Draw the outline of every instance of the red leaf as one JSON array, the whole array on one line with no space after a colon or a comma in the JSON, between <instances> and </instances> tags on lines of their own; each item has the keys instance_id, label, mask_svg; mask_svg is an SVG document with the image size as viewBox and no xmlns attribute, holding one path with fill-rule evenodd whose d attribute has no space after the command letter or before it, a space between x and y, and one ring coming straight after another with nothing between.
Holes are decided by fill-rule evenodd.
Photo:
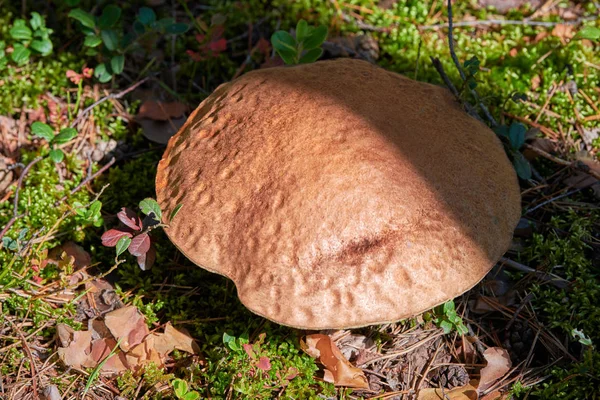
<instances>
[{"instance_id":1,"label":"red leaf","mask_svg":"<svg viewBox=\"0 0 600 400\"><path fill-rule=\"evenodd\" d=\"M145 254L149 251L151 242L148 233L144 233L134 237L131 242L130 246L128 248L129 252L133 255L137 257Z\"/></svg>"},{"instance_id":2,"label":"red leaf","mask_svg":"<svg viewBox=\"0 0 600 400\"><path fill-rule=\"evenodd\" d=\"M211 42L208 46L209 49L215 53L220 53L226 50L227 46L227 42L226 39L222 38L215 41Z\"/></svg>"},{"instance_id":3,"label":"red leaf","mask_svg":"<svg viewBox=\"0 0 600 400\"><path fill-rule=\"evenodd\" d=\"M134 230L138 230L138 231L142 229L142 221L135 212L130 209L123 207L117 215L118 219L125 225L130 228Z\"/></svg>"},{"instance_id":4,"label":"red leaf","mask_svg":"<svg viewBox=\"0 0 600 400\"><path fill-rule=\"evenodd\" d=\"M156 251L153 245L151 245L148 251L145 253L139 256L137 256L137 261L140 268L144 271L145 271L151 268L155 261L156 255Z\"/></svg>"},{"instance_id":5,"label":"red leaf","mask_svg":"<svg viewBox=\"0 0 600 400\"><path fill-rule=\"evenodd\" d=\"M124 236L131 237L132 237L132 234L118 229L110 229L103 234L101 238L103 246L112 247L116 246L117 243L120 238Z\"/></svg>"},{"instance_id":6,"label":"red leaf","mask_svg":"<svg viewBox=\"0 0 600 400\"><path fill-rule=\"evenodd\" d=\"M271 365L270 360L268 357L264 356L262 356L259 361L257 365L258 368L264 371L268 371L271 369Z\"/></svg>"}]
</instances>

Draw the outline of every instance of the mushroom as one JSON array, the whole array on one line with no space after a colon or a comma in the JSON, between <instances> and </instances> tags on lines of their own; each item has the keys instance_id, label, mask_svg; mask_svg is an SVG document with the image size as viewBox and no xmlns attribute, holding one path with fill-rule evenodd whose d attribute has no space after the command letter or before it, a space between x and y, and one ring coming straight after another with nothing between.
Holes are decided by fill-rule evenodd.
<instances>
[{"instance_id":1,"label":"mushroom","mask_svg":"<svg viewBox=\"0 0 600 400\"><path fill-rule=\"evenodd\" d=\"M241 302L255 313L284 325L306 329L350 328L395 321L415 315L458 296L478 283L507 249L520 215L519 182L498 138L487 126L467 115L447 89L415 81L360 60L342 59L303 65L254 71L223 85L201 103L170 142L159 165L156 181L158 203L168 213L181 203L183 207L165 231L173 243L196 265L234 280Z\"/></svg>"}]
</instances>

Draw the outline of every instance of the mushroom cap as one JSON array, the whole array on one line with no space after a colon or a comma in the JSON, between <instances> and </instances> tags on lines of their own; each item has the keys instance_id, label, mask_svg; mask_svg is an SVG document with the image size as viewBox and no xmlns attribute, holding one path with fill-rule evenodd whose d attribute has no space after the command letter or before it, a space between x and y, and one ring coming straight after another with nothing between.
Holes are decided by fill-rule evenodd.
<instances>
[{"instance_id":1,"label":"mushroom cap","mask_svg":"<svg viewBox=\"0 0 600 400\"><path fill-rule=\"evenodd\" d=\"M156 183L158 201L167 216L179 203L183 206L166 231L171 240L193 263L234 280L241 302L253 312L281 324L306 329L348 328L395 321L420 313L459 295L478 283L507 249L521 212L518 179L498 137L486 126L465 113L447 89L415 81L359 60L342 59L297 66L252 71L222 86L201 103L170 142L159 165Z\"/></svg>"}]
</instances>

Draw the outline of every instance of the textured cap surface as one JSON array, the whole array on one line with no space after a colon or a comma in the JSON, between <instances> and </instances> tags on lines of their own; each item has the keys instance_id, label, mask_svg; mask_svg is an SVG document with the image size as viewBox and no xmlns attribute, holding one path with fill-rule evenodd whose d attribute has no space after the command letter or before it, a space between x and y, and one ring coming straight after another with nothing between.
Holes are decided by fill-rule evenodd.
<instances>
[{"instance_id":1,"label":"textured cap surface","mask_svg":"<svg viewBox=\"0 0 600 400\"><path fill-rule=\"evenodd\" d=\"M241 300L251 311L282 324L307 329L354 327L398 320L424 311L465 292L481 280L507 248L520 215L520 197L517 177L495 133L463 112L447 89L413 81L362 61L345 59L295 66L254 71L220 87L201 104L170 142L157 170L156 191L165 216L179 204L184 206L166 231L173 243L192 261L205 269L227 276L235 282Z\"/></svg>"}]
</instances>

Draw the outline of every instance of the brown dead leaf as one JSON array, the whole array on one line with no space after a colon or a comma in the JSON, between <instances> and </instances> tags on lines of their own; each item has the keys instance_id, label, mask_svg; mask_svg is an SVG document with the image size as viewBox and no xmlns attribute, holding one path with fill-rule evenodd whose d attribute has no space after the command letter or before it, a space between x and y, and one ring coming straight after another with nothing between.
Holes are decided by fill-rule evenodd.
<instances>
[{"instance_id":1,"label":"brown dead leaf","mask_svg":"<svg viewBox=\"0 0 600 400\"><path fill-rule=\"evenodd\" d=\"M353 366L345 359L343 355L337 347L331 340L329 336L321 334L306 335L304 346L304 350L313 357L318 358L325 368L325 380L333 383L337 386L343 386L364 389L368 389L369 387L367 380L362 370Z\"/></svg>"},{"instance_id":2,"label":"brown dead leaf","mask_svg":"<svg viewBox=\"0 0 600 400\"><path fill-rule=\"evenodd\" d=\"M531 82L531 90L533 91L537 90L540 86L541 82L541 77L538 75L536 75L532 77Z\"/></svg>"},{"instance_id":3,"label":"brown dead leaf","mask_svg":"<svg viewBox=\"0 0 600 400\"><path fill-rule=\"evenodd\" d=\"M178 118L174 118L167 121L147 119L138 119L137 121L141 126L143 135L148 139L156 143L162 144L166 144L171 137L181 128L187 119L184 115Z\"/></svg>"},{"instance_id":4,"label":"brown dead leaf","mask_svg":"<svg viewBox=\"0 0 600 400\"><path fill-rule=\"evenodd\" d=\"M159 354L155 347L155 335L148 335L144 341L134 347L128 352L126 354L126 359L128 364L131 369L135 369L147 363L152 362L160 368L163 367L166 356Z\"/></svg>"},{"instance_id":5,"label":"brown dead leaf","mask_svg":"<svg viewBox=\"0 0 600 400\"><path fill-rule=\"evenodd\" d=\"M483 392L494 384L499 379L505 375L511 369L512 363L509 354L505 349L498 347L491 347L486 350L483 355L487 362L487 365L480 372L480 380L478 388L479 393Z\"/></svg>"},{"instance_id":6,"label":"brown dead leaf","mask_svg":"<svg viewBox=\"0 0 600 400\"><path fill-rule=\"evenodd\" d=\"M530 145L543 151L548 153L552 153L556 152L557 148L556 143L548 139L544 138L535 138L530 141ZM529 149L524 149L523 153L526 158L531 161L539 157L538 153L534 151Z\"/></svg>"},{"instance_id":7,"label":"brown dead leaf","mask_svg":"<svg viewBox=\"0 0 600 400\"><path fill-rule=\"evenodd\" d=\"M466 385L461 387L457 387L450 390L444 390L437 388L429 388L420 390L417 396L417 400L475 400L479 399L476 387L477 381L471 381Z\"/></svg>"},{"instance_id":8,"label":"brown dead leaf","mask_svg":"<svg viewBox=\"0 0 600 400\"><path fill-rule=\"evenodd\" d=\"M115 374L128 370L127 363L124 353L118 350L111 355L111 351L117 346L117 342L111 337L107 337L92 341L91 359L92 359L95 367L106 359L101 368L101 372L105 374ZM110 355L110 358L106 358Z\"/></svg>"},{"instance_id":9,"label":"brown dead leaf","mask_svg":"<svg viewBox=\"0 0 600 400\"><path fill-rule=\"evenodd\" d=\"M182 117L188 109L188 106L179 102L159 102L152 100L147 100L141 105L137 115L138 118L144 118L159 121L167 121L171 119Z\"/></svg>"},{"instance_id":10,"label":"brown dead leaf","mask_svg":"<svg viewBox=\"0 0 600 400\"><path fill-rule=\"evenodd\" d=\"M496 390L484 396L479 400L506 400L512 397L507 393L502 393L498 390Z\"/></svg>"},{"instance_id":11,"label":"brown dead leaf","mask_svg":"<svg viewBox=\"0 0 600 400\"><path fill-rule=\"evenodd\" d=\"M153 333L156 351L163 356L165 356L175 349L187 352L193 354L199 353L200 349L194 339L186 333L173 327L171 323L167 323L165 327L164 333Z\"/></svg>"},{"instance_id":12,"label":"brown dead leaf","mask_svg":"<svg viewBox=\"0 0 600 400\"><path fill-rule=\"evenodd\" d=\"M575 34L576 33L574 27L570 25L561 24L557 24L553 29L551 33L554 36L559 38L562 44L566 44L566 39L571 39Z\"/></svg>"},{"instance_id":13,"label":"brown dead leaf","mask_svg":"<svg viewBox=\"0 0 600 400\"><path fill-rule=\"evenodd\" d=\"M95 365L91 357L91 349L92 333L89 331L77 331L65 324L57 324L57 333L59 341L61 345L58 350L58 356L67 366L79 369L90 367Z\"/></svg>"},{"instance_id":14,"label":"brown dead leaf","mask_svg":"<svg viewBox=\"0 0 600 400\"><path fill-rule=\"evenodd\" d=\"M116 340L121 340L120 344L120 348L126 352L142 342L149 333L148 327L146 325L144 317L136 307L132 306L126 306L106 314L105 319L105 323L107 327Z\"/></svg>"},{"instance_id":15,"label":"brown dead leaf","mask_svg":"<svg viewBox=\"0 0 600 400\"><path fill-rule=\"evenodd\" d=\"M71 241L69 241L51 250L49 254L49 258L52 262L58 264L59 260L64 260L67 258L72 258L73 265L78 269L80 269L89 266L91 263L91 257L89 253L82 247Z\"/></svg>"}]
</instances>

